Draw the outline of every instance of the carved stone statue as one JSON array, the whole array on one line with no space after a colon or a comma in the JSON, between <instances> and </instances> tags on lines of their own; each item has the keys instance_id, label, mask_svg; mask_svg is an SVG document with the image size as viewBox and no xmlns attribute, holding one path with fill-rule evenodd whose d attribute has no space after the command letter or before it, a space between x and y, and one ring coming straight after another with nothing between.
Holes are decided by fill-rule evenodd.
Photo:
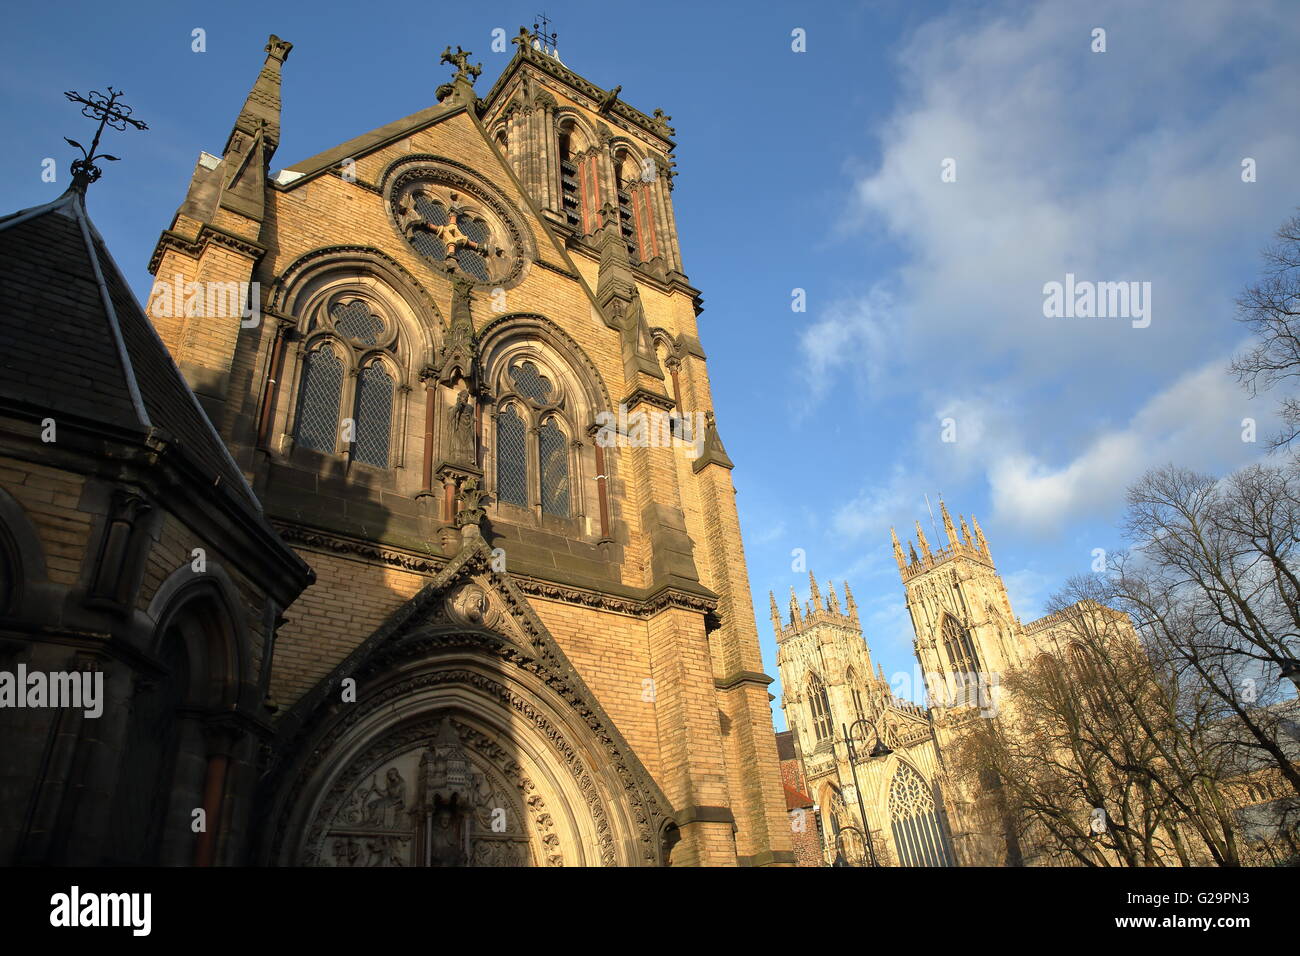
<instances>
[{"instance_id":1,"label":"carved stone statue","mask_svg":"<svg viewBox=\"0 0 1300 956\"><path fill-rule=\"evenodd\" d=\"M450 414L450 427L451 440L449 452L450 459L455 462L472 466L476 464L475 417L475 409L466 390L462 389L458 395L457 401Z\"/></svg>"},{"instance_id":2,"label":"carved stone statue","mask_svg":"<svg viewBox=\"0 0 1300 956\"><path fill-rule=\"evenodd\" d=\"M621 92L622 86L618 85L612 89L601 94L597 104L597 112L604 113L610 110L613 106Z\"/></svg>"},{"instance_id":3,"label":"carved stone statue","mask_svg":"<svg viewBox=\"0 0 1300 956\"><path fill-rule=\"evenodd\" d=\"M433 813L430 833L428 866L463 866L467 862L464 849L463 826L461 815L457 813L449 805L443 804Z\"/></svg>"},{"instance_id":4,"label":"carved stone statue","mask_svg":"<svg viewBox=\"0 0 1300 956\"><path fill-rule=\"evenodd\" d=\"M461 490L462 507L456 514L456 525L463 528L467 525L479 525L487 514L483 504L490 497L489 493L481 489L478 478L471 476L463 484Z\"/></svg>"},{"instance_id":5,"label":"carved stone statue","mask_svg":"<svg viewBox=\"0 0 1300 956\"><path fill-rule=\"evenodd\" d=\"M470 65L468 61L471 55L470 51L464 51L458 44L455 54L451 53L451 49L448 45L440 57L440 63L454 65L457 71L452 80L464 78L473 83L481 73L481 64Z\"/></svg>"}]
</instances>

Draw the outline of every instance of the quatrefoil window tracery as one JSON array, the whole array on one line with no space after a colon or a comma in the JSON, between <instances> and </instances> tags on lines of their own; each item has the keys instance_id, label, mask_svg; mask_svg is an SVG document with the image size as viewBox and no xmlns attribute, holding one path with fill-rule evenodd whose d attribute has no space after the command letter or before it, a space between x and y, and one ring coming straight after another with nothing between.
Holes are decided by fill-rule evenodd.
<instances>
[{"instance_id":1,"label":"quatrefoil window tracery","mask_svg":"<svg viewBox=\"0 0 1300 956\"><path fill-rule=\"evenodd\" d=\"M431 185L416 185L396 204L403 232L415 249L432 262L461 272L479 282L497 281L503 278L512 265L500 230L495 228L488 215L466 203L459 193L450 190L443 194Z\"/></svg>"}]
</instances>

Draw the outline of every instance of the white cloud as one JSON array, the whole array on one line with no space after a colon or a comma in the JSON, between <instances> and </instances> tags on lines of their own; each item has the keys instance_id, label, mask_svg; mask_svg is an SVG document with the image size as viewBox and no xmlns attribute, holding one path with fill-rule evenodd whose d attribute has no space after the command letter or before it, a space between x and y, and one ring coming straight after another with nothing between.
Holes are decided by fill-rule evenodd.
<instances>
[{"instance_id":1,"label":"white cloud","mask_svg":"<svg viewBox=\"0 0 1300 956\"><path fill-rule=\"evenodd\" d=\"M888 530L899 514L910 513L912 501L917 496L911 477L901 464L895 464L888 482L867 488L856 497L837 509L832 520L835 534L852 539L866 539L880 546L888 540Z\"/></svg>"},{"instance_id":2,"label":"white cloud","mask_svg":"<svg viewBox=\"0 0 1300 956\"><path fill-rule=\"evenodd\" d=\"M903 398L914 415L913 447L893 450L910 467L835 512L835 527L845 535L876 536L925 487L918 475L947 487L986 475L998 519L1010 525L1050 532L1073 517L1114 511L1128 482L1147 467L1171 460L1197 467L1232 467L1258 451L1238 439L1245 396L1224 369L1237 334L1232 299L1259 267L1257 251L1292 210L1295 168L1300 167L1300 126L1284 122L1300 79L1300 20L1283 0L1244 7L1229 0L1147 8L1116 0L1087 4L1050 0L1027 9L1018 3L956 13L925 24L899 53L900 104L880 131L880 159L853 187L855 223L874 240L885 234L903 254L903 264L889 274L864 276L865 292L817 314L800 345L814 400L824 398L839 376L871 394ZM1150 328L1134 329L1127 319L1047 319L1042 315L1043 285L1069 273L1083 280L1152 282L1154 309ZM1246 155L1271 172L1254 184L1241 183L1239 166ZM958 421L958 442L940 444L939 420L950 415ZM1089 52L1091 29L1107 27L1108 53ZM948 156L957 160L957 183L941 183L940 164Z\"/></svg>"},{"instance_id":3,"label":"white cloud","mask_svg":"<svg viewBox=\"0 0 1300 956\"><path fill-rule=\"evenodd\" d=\"M893 318L891 297L879 286L860 298L830 303L822 316L801 333L799 347L802 354L808 389L805 411L823 397L832 385L833 374L850 365L857 374L856 384L869 390L884 374L886 359L898 332Z\"/></svg>"},{"instance_id":4,"label":"white cloud","mask_svg":"<svg viewBox=\"0 0 1300 956\"><path fill-rule=\"evenodd\" d=\"M1009 573L1004 573L1002 577L1013 611L1025 624L1042 616L1051 588L1060 584L1041 572L1029 568L1025 568Z\"/></svg>"},{"instance_id":5,"label":"white cloud","mask_svg":"<svg viewBox=\"0 0 1300 956\"><path fill-rule=\"evenodd\" d=\"M1121 501L1125 488L1148 469L1171 462L1210 472L1222 472L1245 458L1259 454L1262 446L1243 442L1242 419L1260 416L1256 431L1261 440L1275 427L1271 405L1249 400L1234 380L1225 373L1226 356L1183 375L1147 402L1124 427L1108 430L1096 436L1074 457L1055 467L1033 452L1006 450L989 464L988 479L996 520L1021 530L1045 532L1055 530L1071 519L1099 514Z\"/></svg>"}]
</instances>

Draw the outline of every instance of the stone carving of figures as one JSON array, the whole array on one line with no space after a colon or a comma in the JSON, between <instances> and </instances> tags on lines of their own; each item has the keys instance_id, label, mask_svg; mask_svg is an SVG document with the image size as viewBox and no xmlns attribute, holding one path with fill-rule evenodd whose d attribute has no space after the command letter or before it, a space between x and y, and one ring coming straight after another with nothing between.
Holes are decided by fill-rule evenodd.
<instances>
[{"instance_id":1,"label":"stone carving of figures","mask_svg":"<svg viewBox=\"0 0 1300 956\"><path fill-rule=\"evenodd\" d=\"M374 776L371 780L371 787L366 804L365 824L374 826L391 827L397 824L397 813L405 808L405 781L396 767L389 767L383 787L376 785Z\"/></svg>"},{"instance_id":2,"label":"stone carving of figures","mask_svg":"<svg viewBox=\"0 0 1300 956\"><path fill-rule=\"evenodd\" d=\"M451 413L451 459L457 462L470 465L476 464L475 422L475 410L467 391L463 389L459 392L456 404Z\"/></svg>"},{"instance_id":3,"label":"stone carving of figures","mask_svg":"<svg viewBox=\"0 0 1300 956\"><path fill-rule=\"evenodd\" d=\"M441 804L433 814L429 865L434 866L464 866L464 858L462 834L462 819L460 814L454 812L448 804Z\"/></svg>"}]
</instances>

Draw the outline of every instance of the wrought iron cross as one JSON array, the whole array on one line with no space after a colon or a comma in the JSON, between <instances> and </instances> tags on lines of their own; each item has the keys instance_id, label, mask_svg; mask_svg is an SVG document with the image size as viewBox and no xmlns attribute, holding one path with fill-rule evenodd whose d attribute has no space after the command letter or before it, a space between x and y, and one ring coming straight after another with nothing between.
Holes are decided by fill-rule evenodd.
<instances>
[{"instance_id":1,"label":"wrought iron cross","mask_svg":"<svg viewBox=\"0 0 1300 956\"><path fill-rule=\"evenodd\" d=\"M103 171L94 163L96 159L118 161L119 157L97 152L102 133L106 125L120 131L126 130L128 126L140 130L147 130L148 126L142 121L131 118L132 109L119 101L124 92L108 86L108 96L93 90L85 98L74 91L66 91L65 96L72 102L82 104L82 115L92 119L98 119L99 123L89 149L72 139L65 137L65 141L82 151L82 158L73 161L71 168L74 184L86 185L99 179Z\"/></svg>"},{"instance_id":2,"label":"wrought iron cross","mask_svg":"<svg viewBox=\"0 0 1300 956\"><path fill-rule=\"evenodd\" d=\"M547 48L548 42L552 51L556 49L558 45L558 36L556 32L546 32L550 29L551 23L544 12L536 16L540 23L533 23L534 32L541 42L543 49Z\"/></svg>"}]
</instances>

